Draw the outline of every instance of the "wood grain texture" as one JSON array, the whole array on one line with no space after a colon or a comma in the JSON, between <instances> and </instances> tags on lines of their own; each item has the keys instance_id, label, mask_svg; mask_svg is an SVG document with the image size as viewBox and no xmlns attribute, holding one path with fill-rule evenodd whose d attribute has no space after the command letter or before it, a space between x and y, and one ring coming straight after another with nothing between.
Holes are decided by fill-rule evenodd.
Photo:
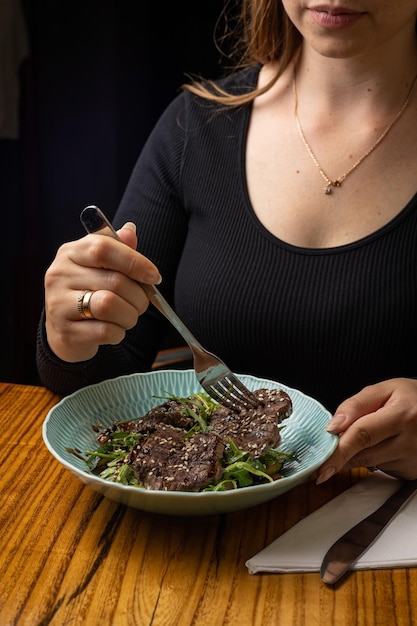
<instances>
[{"instance_id":1,"label":"wood grain texture","mask_svg":"<svg viewBox=\"0 0 417 626\"><path fill-rule=\"evenodd\" d=\"M417 569L405 569L356 572L338 587L328 588L321 582L318 574L249 575L245 565L246 560L296 523L352 484L360 474L340 475L330 483L317 487L311 482L303 484L270 503L229 515L195 518L171 517L142 512L105 499L84 485L52 457L42 441L42 423L48 411L60 398L42 388L0 383L1 457L0 493L0 626L62 626L66 625L135 626L308 626L312 625L363 626L411 626L417 623Z\"/></svg>"}]
</instances>

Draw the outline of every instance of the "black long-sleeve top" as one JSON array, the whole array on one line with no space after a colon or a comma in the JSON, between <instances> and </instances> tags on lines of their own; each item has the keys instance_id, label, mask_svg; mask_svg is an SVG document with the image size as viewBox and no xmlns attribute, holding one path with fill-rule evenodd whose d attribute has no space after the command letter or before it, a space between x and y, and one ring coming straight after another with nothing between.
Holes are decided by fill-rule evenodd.
<instances>
[{"instance_id":1,"label":"black long-sleeve top","mask_svg":"<svg viewBox=\"0 0 417 626\"><path fill-rule=\"evenodd\" d=\"M131 220L137 224L140 250L157 265L163 277L160 289L202 344L223 359L234 371L266 377L299 389L317 399L332 411L344 399L368 384L396 376L417 377L417 193L393 220L372 234L356 242L335 248L307 249L285 243L270 233L258 220L250 203L245 178L245 146L251 106L223 109L187 92L182 92L167 109L156 126L138 160L115 218L115 227ZM149 369L167 328L167 321L151 306L119 346L102 346L95 358L76 364L62 363L47 347L43 318L39 326L38 367L43 384L60 394L67 394L82 386L110 377ZM228 89L243 90L256 84L258 69L253 68L226 79Z\"/></svg>"}]
</instances>

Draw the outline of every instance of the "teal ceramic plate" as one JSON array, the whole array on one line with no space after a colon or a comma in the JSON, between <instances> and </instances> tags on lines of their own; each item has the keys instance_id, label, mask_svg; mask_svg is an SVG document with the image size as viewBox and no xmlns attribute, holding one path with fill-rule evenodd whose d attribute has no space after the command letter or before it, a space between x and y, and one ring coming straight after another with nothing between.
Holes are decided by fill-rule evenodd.
<instances>
[{"instance_id":1,"label":"teal ceramic plate","mask_svg":"<svg viewBox=\"0 0 417 626\"><path fill-rule=\"evenodd\" d=\"M186 492L169 492L141 489L110 482L96 476L89 471L84 461L67 450L76 449L82 452L98 447L93 425L99 424L104 428L119 420L128 420L145 414L151 407L162 402L154 397L168 392L182 397L202 391L193 370L165 370L119 377L86 387L64 398L50 410L43 424L43 438L48 449L58 461L92 489L108 498L138 509L164 514L194 516L226 513L251 507L270 500L288 491L304 480L330 456L337 446L338 438L326 432L325 427L331 416L320 403L299 391L274 381L243 375L238 376L249 389L268 388L281 388L289 394L293 403L293 414L285 423L279 448L286 451L295 451L298 460L287 463L284 477L274 482L225 492L190 493Z\"/></svg>"}]
</instances>

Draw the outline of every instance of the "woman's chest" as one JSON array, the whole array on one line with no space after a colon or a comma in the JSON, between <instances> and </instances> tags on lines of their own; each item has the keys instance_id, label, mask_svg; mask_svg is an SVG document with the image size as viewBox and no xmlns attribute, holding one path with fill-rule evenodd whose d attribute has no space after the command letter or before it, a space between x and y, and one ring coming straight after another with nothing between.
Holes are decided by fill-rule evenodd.
<instances>
[{"instance_id":1,"label":"woman's chest","mask_svg":"<svg viewBox=\"0 0 417 626\"><path fill-rule=\"evenodd\" d=\"M282 240L297 246L311 248L328 248L345 245L361 239L379 230L399 214L417 191L417 132L404 130L384 139L380 144L374 147L373 138L358 138L354 133L333 131L320 134L314 146L300 132L292 115L285 118L278 116L270 124L265 116L255 116L251 122L246 145L245 168L247 190L253 210L266 229Z\"/></svg>"}]
</instances>

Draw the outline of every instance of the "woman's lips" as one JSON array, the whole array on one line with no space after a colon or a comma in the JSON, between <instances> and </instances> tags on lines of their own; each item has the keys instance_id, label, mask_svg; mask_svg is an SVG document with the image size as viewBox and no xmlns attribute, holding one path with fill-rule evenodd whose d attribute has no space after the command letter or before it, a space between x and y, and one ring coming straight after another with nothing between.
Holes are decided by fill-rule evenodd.
<instances>
[{"instance_id":1,"label":"woman's lips","mask_svg":"<svg viewBox=\"0 0 417 626\"><path fill-rule=\"evenodd\" d=\"M322 5L320 6L311 7L309 10L311 14L313 21L324 28L333 29L338 29L347 28L353 25L362 17L363 13L354 11L340 7L336 8Z\"/></svg>"}]
</instances>

